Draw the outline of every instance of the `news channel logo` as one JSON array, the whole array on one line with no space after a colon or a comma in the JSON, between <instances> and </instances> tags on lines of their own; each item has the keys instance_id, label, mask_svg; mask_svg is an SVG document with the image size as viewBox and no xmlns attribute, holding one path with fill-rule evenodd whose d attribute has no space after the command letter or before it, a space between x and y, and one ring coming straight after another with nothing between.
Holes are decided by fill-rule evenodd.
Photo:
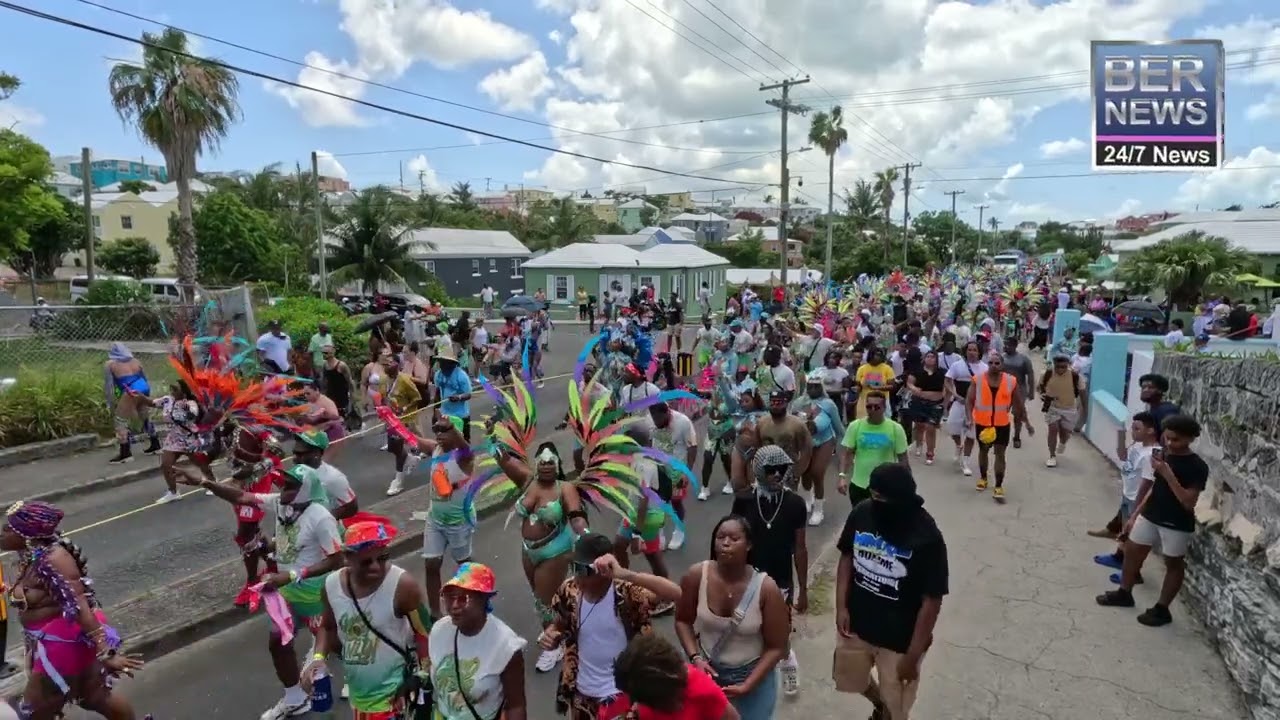
<instances>
[{"instance_id":1,"label":"news channel logo","mask_svg":"<svg viewBox=\"0 0 1280 720\"><path fill-rule=\"evenodd\" d=\"M1127 170L1208 171L1220 167L1223 159L1225 53L1221 40L1183 40L1170 42L1115 41L1093 41L1091 47L1091 75L1093 110L1092 166L1094 170Z\"/></svg>"}]
</instances>

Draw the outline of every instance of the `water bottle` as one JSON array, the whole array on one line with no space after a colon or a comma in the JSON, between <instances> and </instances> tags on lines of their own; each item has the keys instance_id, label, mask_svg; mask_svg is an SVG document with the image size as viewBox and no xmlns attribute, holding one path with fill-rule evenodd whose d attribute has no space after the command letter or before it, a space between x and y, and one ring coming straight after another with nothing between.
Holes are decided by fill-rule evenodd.
<instances>
[{"instance_id":1,"label":"water bottle","mask_svg":"<svg viewBox=\"0 0 1280 720\"><path fill-rule=\"evenodd\" d=\"M325 669L320 668L315 673L311 697L311 717L318 718L334 717L333 709L332 678Z\"/></svg>"}]
</instances>

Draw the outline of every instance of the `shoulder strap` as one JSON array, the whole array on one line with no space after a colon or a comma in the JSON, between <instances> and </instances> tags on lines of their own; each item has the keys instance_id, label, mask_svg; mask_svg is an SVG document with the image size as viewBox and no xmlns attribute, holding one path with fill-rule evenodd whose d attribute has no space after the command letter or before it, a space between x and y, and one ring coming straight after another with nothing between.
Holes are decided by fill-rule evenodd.
<instances>
[{"instance_id":1,"label":"shoulder strap","mask_svg":"<svg viewBox=\"0 0 1280 720\"><path fill-rule=\"evenodd\" d=\"M708 654L708 661L715 662L727 642L743 621L753 605L763 583L765 574L752 568L752 576L741 599L736 607L726 630L720 637ZM703 565L704 578L702 582L706 582L705 573L707 572L709 563Z\"/></svg>"},{"instance_id":2,"label":"shoulder strap","mask_svg":"<svg viewBox=\"0 0 1280 720\"><path fill-rule=\"evenodd\" d=\"M465 691L460 671L460 660L458 657L458 642L460 630L455 627L455 632L453 644L455 680L457 681L458 693L462 698L468 709L475 720L483 720Z\"/></svg>"},{"instance_id":3,"label":"shoulder strap","mask_svg":"<svg viewBox=\"0 0 1280 720\"><path fill-rule=\"evenodd\" d=\"M408 666L417 668L417 657L407 649L400 646L393 642L372 624L361 607L352 587L348 571L343 577L345 590L349 597L359 617L368 630L374 634L380 641L403 656Z\"/></svg>"}]
</instances>

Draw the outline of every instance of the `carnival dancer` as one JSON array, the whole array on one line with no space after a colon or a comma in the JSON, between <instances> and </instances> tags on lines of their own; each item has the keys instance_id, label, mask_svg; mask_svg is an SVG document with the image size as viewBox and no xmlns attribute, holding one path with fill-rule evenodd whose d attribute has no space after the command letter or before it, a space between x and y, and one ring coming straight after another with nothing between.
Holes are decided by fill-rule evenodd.
<instances>
[{"instance_id":1,"label":"carnival dancer","mask_svg":"<svg viewBox=\"0 0 1280 720\"><path fill-rule=\"evenodd\" d=\"M975 442L974 428L969 418L965 403L974 378L984 376L987 371L987 364L983 362L979 346L976 342L969 342L964 346L963 361L952 362L947 369L945 376L945 396L950 399L950 406L947 411L945 426L946 431L954 443L954 462L960 465L963 475L967 477L973 474L971 460Z\"/></svg>"},{"instance_id":2,"label":"carnival dancer","mask_svg":"<svg viewBox=\"0 0 1280 720\"><path fill-rule=\"evenodd\" d=\"M843 437L844 427L838 407L825 393L823 385L824 375L820 369L809 373L806 384L806 394L792 402L790 411L805 421L811 436L812 448L808 464L798 479L802 487L801 496L805 501L809 524L813 526L820 525L824 521L825 475L834 456L838 437Z\"/></svg>"},{"instance_id":3,"label":"carnival dancer","mask_svg":"<svg viewBox=\"0 0 1280 720\"><path fill-rule=\"evenodd\" d=\"M107 405L114 407L113 423L119 448L118 454L108 461L113 464L125 463L132 460L131 444L132 440L131 426L137 421L149 439L149 444L144 452L150 455L160 451L161 447L157 432L149 417L149 405L141 400L150 394L150 386L141 363L134 357L128 347L122 343L116 342L110 346L107 361L104 365L104 394Z\"/></svg>"},{"instance_id":4,"label":"carnival dancer","mask_svg":"<svg viewBox=\"0 0 1280 720\"><path fill-rule=\"evenodd\" d=\"M721 335L720 331L714 327L710 315L703 315L701 327L697 330L695 342L696 350L696 367L699 371L711 364L713 357L716 353Z\"/></svg>"},{"instance_id":5,"label":"carnival dancer","mask_svg":"<svg viewBox=\"0 0 1280 720\"><path fill-rule=\"evenodd\" d=\"M278 479L282 452L274 443L270 432L261 428L248 428L237 425L227 425L231 430L229 444L231 449L229 463L233 471L232 479L245 491L253 493L271 493ZM260 525L265 516L265 510L258 504L234 505L237 522L235 541L240 550L246 573L246 580L234 600L234 605L242 607L249 605L252 595L250 588L260 580L259 565L265 558L269 574L277 572L276 564L264 550ZM213 496L213 491L206 491L206 495Z\"/></svg>"},{"instance_id":6,"label":"carnival dancer","mask_svg":"<svg viewBox=\"0 0 1280 720\"><path fill-rule=\"evenodd\" d=\"M293 457L296 465L312 470L307 479L308 487L305 494L309 497L320 497L323 493L323 502L330 512L341 524L348 525L359 513L357 497L346 475L336 467L323 460L330 445L328 437L324 432L314 429L298 433L294 436Z\"/></svg>"},{"instance_id":7,"label":"carnival dancer","mask_svg":"<svg viewBox=\"0 0 1280 720\"><path fill-rule=\"evenodd\" d=\"M669 503L672 496L672 485L669 474L662 473L658 465L653 459L642 454L632 456L631 466L645 491L637 499L635 510L630 517L624 517L614 540L613 553L622 567L629 568L631 554L644 555L655 575L664 578L669 577L669 572L662 554L663 549L662 534L668 517L658 501ZM646 427L634 425L626 430L626 435L643 449L652 446L651 434ZM673 607L665 604L660 610L667 612Z\"/></svg>"},{"instance_id":8,"label":"carnival dancer","mask_svg":"<svg viewBox=\"0 0 1280 720\"><path fill-rule=\"evenodd\" d=\"M184 457L191 461L208 480L215 480L210 466L218 440L211 431L200 429L206 412L196 400L194 392L186 382L179 380L171 385L169 395L154 399L138 396L140 402L150 407L159 407L168 427L162 446L160 467L167 491L157 500L156 504L164 504L181 499L181 495L177 492L178 476L177 462Z\"/></svg>"},{"instance_id":9,"label":"carnival dancer","mask_svg":"<svg viewBox=\"0 0 1280 720\"><path fill-rule=\"evenodd\" d=\"M0 589L7 594L8 603L18 611L26 642L27 680L18 708L19 717L43 720L60 717L69 702L111 720L132 720L137 716L125 697L112 691L112 680L119 675L130 676L144 665L139 656L119 654L120 636L108 623L95 593L82 550L58 531L65 513L46 502L17 502L8 509L0 540L0 549L19 554L19 567L12 585Z\"/></svg>"},{"instance_id":10,"label":"carnival dancer","mask_svg":"<svg viewBox=\"0 0 1280 720\"><path fill-rule=\"evenodd\" d=\"M408 374L400 372L399 364L394 360L388 360L383 368L390 386L386 396L382 399L395 416L408 418L411 424L416 424L417 415L421 410L423 399L416 385ZM395 474L385 493L390 497L399 494L403 489L404 474L413 470L410 464L410 449L405 439L387 426L385 450L391 453L394 459Z\"/></svg>"},{"instance_id":11,"label":"carnival dancer","mask_svg":"<svg viewBox=\"0 0 1280 720\"><path fill-rule=\"evenodd\" d=\"M979 479L975 487L980 492L988 487L989 456L993 447L995 456L994 467L995 486L992 497L998 502L1004 503L1004 484L1006 465L1005 454L1011 438L1013 422L1022 425L1030 436L1034 436L1034 428L1027 418L1024 394L1018 390L1016 378L1003 371L1003 356L997 351L991 353L987 360L988 371L972 382L966 398L967 419L972 424L979 443Z\"/></svg>"},{"instance_id":12,"label":"carnival dancer","mask_svg":"<svg viewBox=\"0 0 1280 720\"><path fill-rule=\"evenodd\" d=\"M328 575L342 565L342 536L340 526L322 502L317 502L303 493L308 474L306 469L294 466L282 474L282 487L279 493L247 493L235 487L184 474L180 482L212 490L215 496L236 505L258 505L272 512L276 519L276 533L266 543L274 552L281 571L264 578L263 592L278 591L295 618L305 621L314 634L323 614L322 592ZM310 699L299 683L300 671L291 636L286 643L280 629L272 623L268 648L277 677L284 687L283 697L261 715L261 720L277 720L304 715L310 711Z\"/></svg>"},{"instance_id":13,"label":"carnival dancer","mask_svg":"<svg viewBox=\"0 0 1280 720\"><path fill-rule=\"evenodd\" d=\"M301 672L299 683L309 692L318 673L329 674L325 658L340 651L354 720L392 720L407 716L416 703L425 699L416 692L429 682L428 638L433 620L423 588L402 568L390 562L389 546L398 533L394 527L378 521L361 521L347 527L343 542L344 567L326 576L322 596L324 611L316 632L315 651Z\"/></svg>"},{"instance_id":14,"label":"carnival dancer","mask_svg":"<svg viewBox=\"0 0 1280 720\"><path fill-rule=\"evenodd\" d=\"M607 403L611 401L613 395L609 387L600 382L592 382L596 379L597 371L593 364L587 363L583 369L583 380L584 384L580 389L590 405L594 405L599 400L604 399ZM575 437L572 458L575 472L580 475L585 467L583 448L580 442ZM564 420L556 426L555 430L561 430L567 427L571 419L571 413L567 411Z\"/></svg>"}]
</instances>

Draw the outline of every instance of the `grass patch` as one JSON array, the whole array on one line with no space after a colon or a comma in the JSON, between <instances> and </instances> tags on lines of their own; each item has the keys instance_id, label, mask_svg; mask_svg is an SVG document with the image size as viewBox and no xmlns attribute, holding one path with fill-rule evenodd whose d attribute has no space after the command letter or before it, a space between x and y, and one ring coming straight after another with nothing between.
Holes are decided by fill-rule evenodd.
<instances>
[{"instance_id":1,"label":"grass patch","mask_svg":"<svg viewBox=\"0 0 1280 720\"><path fill-rule=\"evenodd\" d=\"M107 359L106 352L98 349L81 349L73 347L68 342L52 341L42 337L26 337L10 339L0 339L0 378L18 377L27 372L41 373L53 371L78 375L93 374L97 377L100 389L103 366ZM163 394L167 385L177 376L163 354L147 353L138 353L138 357L152 381L154 395ZM102 394L99 388L95 396L99 398Z\"/></svg>"},{"instance_id":2,"label":"grass patch","mask_svg":"<svg viewBox=\"0 0 1280 720\"><path fill-rule=\"evenodd\" d=\"M0 394L0 447L10 447L86 433L108 434L112 429L111 412L103 397L101 372L34 371L24 370L18 375L16 384Z\"/></svg>"},{"instance_id":3,"label":"grass patch","mask_svg":"<svg viewBox=\"0 0 1280 720\"><path fill-rule=\"evenodd\" d=\"M807 614L812 616L829 614L833 611L835 592L835 573L834 568L824 568L818 570L809 580L808 594L809 598L809 608Z\"/></svg>"}]
</instances>

